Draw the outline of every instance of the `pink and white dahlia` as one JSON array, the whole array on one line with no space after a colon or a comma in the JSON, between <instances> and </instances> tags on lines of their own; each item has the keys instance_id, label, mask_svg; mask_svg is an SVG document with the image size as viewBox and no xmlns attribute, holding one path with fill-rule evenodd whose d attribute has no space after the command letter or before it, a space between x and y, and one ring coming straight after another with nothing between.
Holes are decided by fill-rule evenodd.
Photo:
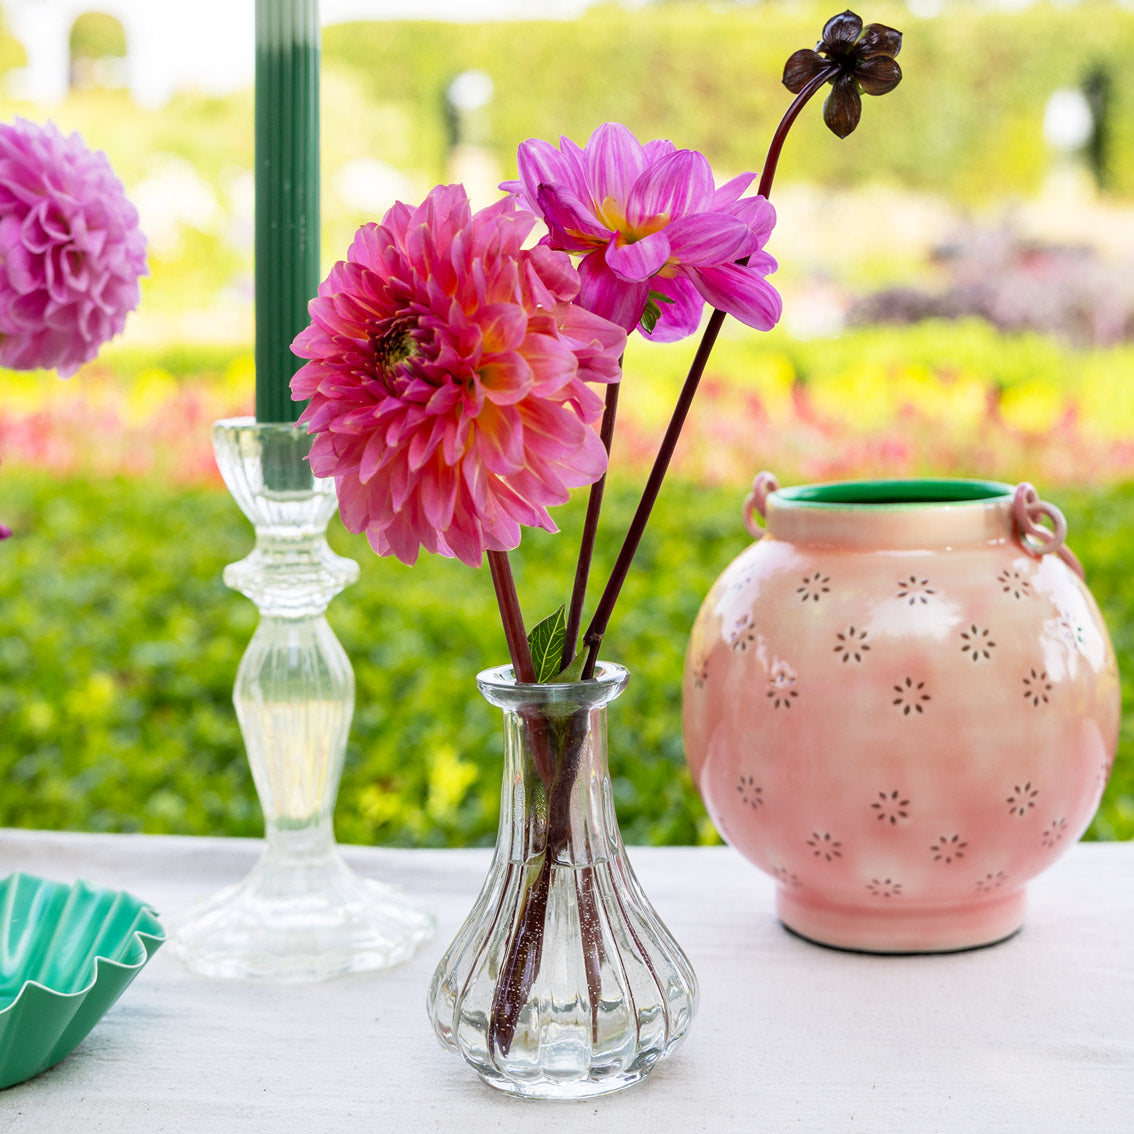
<instances>
[{"instance_id":1,"label":"pink and white dahlia","mask_svg":"<svg viewBox=\"0 0 1134 1134\"><path fill-rule=\"evenodd\" d=\"M95 357L101 345L123 329L127 315L139 302L139 277L146 274L145 239L138 227L138 216L103 153L88 150L77 132L65 138L52 123L40 126L19 118L13 123L0 123L0 365L15 369L53 368L66 377Z\"/></svg>"},{"instance_id":2,"label":"pink and white dahlia","mask_svg":"<svg viewBox=\"0 0 1134 1134\"><path fill-rule=\"evenodd\" d=\"M597 129L584 148L563 137L558 148L542 140L528 140L518 149L519 181L503 183L502 188L519 193L527 206L547 223L549 247L581 255L579 303L630 331L642 322L655 341L675 341L696 331L706 301L758 330L769 330L780 319L781 299L765 277L776 269L776 260L762 251L775 223L775 211L763 196L742 197L755 175L747 172L717 189L708 160L698 151L678 150L670 141L651 141L643 146L625 126L609 122Z\"/></svg>"},{"instance_id":3,"label":"pink and white dahlia","mask_svg":"<svg viewBox=\"0 0 1134 1134\"><path fill-rule=\"evenodd\" d=\"M519 544L522 524L557 530L546 508L566 501L570 489L595 482L606 471L606 451L591 424L601 416L603 399L588 383L617 382L625 332L573 302L580 282L568 256L545 247L522 248L535 219L508 197L474 215L462 186L439 186L416 208L397 203L379 223L359 229L345 260L337 263L309 305L311 325L296 337L292 350L307 361L292 379L292 396L310 402L300 419L315 436L310 459L315 475L335 478L343 523L351 531L365 531L373 550L413 564L420 547L479 566L484 551L508 551Z\"/></svg>"}]
</instances>

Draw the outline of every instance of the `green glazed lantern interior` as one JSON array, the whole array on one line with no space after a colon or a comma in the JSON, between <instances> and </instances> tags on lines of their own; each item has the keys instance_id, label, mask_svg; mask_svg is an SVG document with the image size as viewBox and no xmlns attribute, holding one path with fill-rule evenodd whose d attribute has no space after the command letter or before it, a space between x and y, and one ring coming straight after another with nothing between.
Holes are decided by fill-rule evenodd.
<instances>
[{"instance_id":1,"label":"green glazed lantern interior","mask_svg":"<svg viewBox=\"0 0 1134 1134\"><path fill-rule=\"evenodd\" d=\"M914 479L870 480L808 485L778 489L773 495L780 506L799 506L813 508L888 508L898 506L951 505L998 500L1012 497L1012 486L1001 482L978 480L918 478Z\"/></svg>"}]
</instances>

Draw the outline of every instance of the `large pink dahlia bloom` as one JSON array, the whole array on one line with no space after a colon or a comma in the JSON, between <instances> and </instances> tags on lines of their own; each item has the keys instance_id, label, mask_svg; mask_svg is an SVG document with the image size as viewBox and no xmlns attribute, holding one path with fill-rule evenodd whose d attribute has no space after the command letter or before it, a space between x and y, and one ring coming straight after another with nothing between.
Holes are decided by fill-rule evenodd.
<instances>
[{"instance_id":1,"label":"large pink dahlia bloom","mask_svg":"<svg viewBox=\"0 0 1134 1134\"><path fill-rule=\"evenodd\" d=\"M608 122L595 131L584 148L563 137L559 148L539 139L523 142L518 153L519 181L503 183L502 188L519 193L525 204L548 224L547 244L583 256L579 266L582 282L578 302L630 331L640 323L654 291L657 321L651 336L656 341L676 341L696 331L706 301L758 330L769 330L781 316L781 297L765 279L778 265L763 249L775 223L775 211L763 196L741 198L755 176L747 172L717 189L708 160L697 151L679 150L670 141L651 141L643 146L625 126Z\"/></svg>"},{"instance_id":2,"label":"large pink dahlia bloom","mask_svg":"<svg viewBox=\"0 0 1134 1134\"><path fill-rule=\"evenodd\" d=\"M65 138L53 124L39 125L18 118L14 123L0 123L0 365L15 369L53 368L66 377L95 356L103 343L123 330L127 314L139 304L139 277L146 274L145 239L138 227L138 216L103 153L88 150L77 132Z\"/></svg>"},{"instance_id":3,"label":"large pink dahlia bloom","mask_svg":"<svg viewBox=\"0 0 1134 1134\"><path fill-rule=\"evenodd\" d=\"M508 551L519 544L521 524L556 530L546 507L565 502L571 488L595 482L606 469L606 453L594 428L604 402L588 382L617 382L625 332L572 302L580 282L568 256L545 247L522 248L535 219L508 197L474 215L462 186L438 186L416 209L397 203L381 222L360 228L345 260L336 264L309 306L311 325L297 336L292 350L307 361L291 380L294 399L311 401L300 419L315 435L310 458L315 475L335 477L343 523L351 531L365 531L374 550L413 564L421 547L479 566L483 551Z\"/></svg>"}]
</instances>

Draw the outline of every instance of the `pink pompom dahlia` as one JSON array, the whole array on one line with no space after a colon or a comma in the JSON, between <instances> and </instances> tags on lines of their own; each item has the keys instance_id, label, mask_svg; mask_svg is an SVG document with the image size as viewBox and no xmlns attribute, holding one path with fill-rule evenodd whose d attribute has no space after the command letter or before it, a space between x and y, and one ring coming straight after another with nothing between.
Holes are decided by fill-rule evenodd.
<instances>
[{"instance_id":1,"label":"pink pompom dahlia","mask_svg":"<svg viewBox=\"0 0 1134 1134\"><path fill-rule=\"evenodd\" d=\"M717 189L708 160L698 151L678 150L669 140L641 144L625 126L609 122L598 128L583 148L562 137L559 148L539 139L523 142L518 153L519 181L503 183L502 188L519 193L528 207L546 222L549 232L543 240L553 248L582 255L580 303L631 331L641 322L655 341L676 341L696 331L706 301L758 330L769 331L781 316L780 296L764 278L778 266L763 250L776 220L774 209L763 196L742 197L755 176L747 172Z\"/></svg>"},{"instance_id":2,"label":"pink pompom dahlia","mask_svg":"<svg viewBox=\"0 0 1134 1134\"><path fill-rule=\"evenodd\" d=\"M88 150L77 133L64 137L52 123L40 126L18 118L14 123L0 123L0 365L15 369L53 368L67 377L96 355L101 345L123 329L127 314L139 304L139 277L145 274L145 239L138 227L138 216L103 153Z\"/></svg>"},{"instance_id":3,"label":"pink pompom dahlia","mask_svg":"<svg viewBox=\"0 0 1134 1134\"><path fill-rule=\"evenodd\" d=\"M606 470L606 452L592 424L602 414L602 398L587 384L617 382L625 335L620 328L573 303L580 282L568 256L543 247L522 248L535 219L508 197L474 215L462 186L439 186L416 208L397 203L381 222L360 228L345 260L336 264L309 306L311 325L296 337L292 350L307 361L292 378L292 396L310 402L300 419L315 436L310 458L315 475L336 478L341 517L348 530L365 532L374 551L413 564L421 547L478 566L484 551L507 551L519 545L521 524L556 531L546 507L565 502L571 488L596 482Z\"/></svg>"}]
</instances>

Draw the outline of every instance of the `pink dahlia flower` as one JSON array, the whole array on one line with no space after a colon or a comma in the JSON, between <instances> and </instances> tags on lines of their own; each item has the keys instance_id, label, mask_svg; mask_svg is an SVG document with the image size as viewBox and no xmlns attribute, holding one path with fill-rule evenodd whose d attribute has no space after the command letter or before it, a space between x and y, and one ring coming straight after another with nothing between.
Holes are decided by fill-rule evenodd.
<instances>
[{"instance_id":1,"label":"pink dahlia flower","mask_svg":"<svg viewBox=\"0 0 1134 1134\"><path fill-rule=\"evenodd\" d=\"M397 203L381 222L360 228L345 261L337 263L309 306L311 325L296 337L292 350L307 361L292 379L292 396L310 402L300 419L315 435L310 460L316 476L335 476L342 520L351 531L365 531L373 550L412 565L421 547L479 566L484 551L508 551L519 544L521 524L556 530L546 507L565 502L571 488L595 482L606 470L606 451L591 424L601 415L603 399L587 384L617 382L625 332L572 302L580 282L568 256L545 247L522 248L535 219L508 197L474 215L462 186L438 186L416 209Z\"/></svg>"},{"instance_id":2,"label":"pink dahlia flower","mask_svg":"<svg viewBox=\"0 0 1134 1134\"><path fill-rule=\"evenodd\" d=\"M676 149L670 141L653 141L643 145L622 125L610 122L597 129L583 149L565 137L557 148L542 140L528 140L518 149L519 181L503 183L502 188L519 193L528 207L545 221L550 232L544 239L551 247L582 255L580 304L632 331L652 304L656 322L651 338L671 342L697 330L705 300L758 330L769 330L780 319L781 299L764 277L776 269L776 261L762 250L775 223L775 211L764 197L741 198L754 176L747 172L717 189L708 161L700 152Z\"/></svg>"},{"instance_id":3,"label":"pink dahlia flower","mask_svg":"<svg viewBox=\"0 0 1134 1134\"><path fill-rule=\"evenodd\" d=\"M101 345L123 329L126 317L139 301L139 277L145 273L145 239L139 229L137 214L103 153L88 150L77 133L64 137L52 123L42 127L18 118L13 124L0 123L0 364L15 369L53 368L67 377L96 355Z\"/></svg>"}]
</instances>

